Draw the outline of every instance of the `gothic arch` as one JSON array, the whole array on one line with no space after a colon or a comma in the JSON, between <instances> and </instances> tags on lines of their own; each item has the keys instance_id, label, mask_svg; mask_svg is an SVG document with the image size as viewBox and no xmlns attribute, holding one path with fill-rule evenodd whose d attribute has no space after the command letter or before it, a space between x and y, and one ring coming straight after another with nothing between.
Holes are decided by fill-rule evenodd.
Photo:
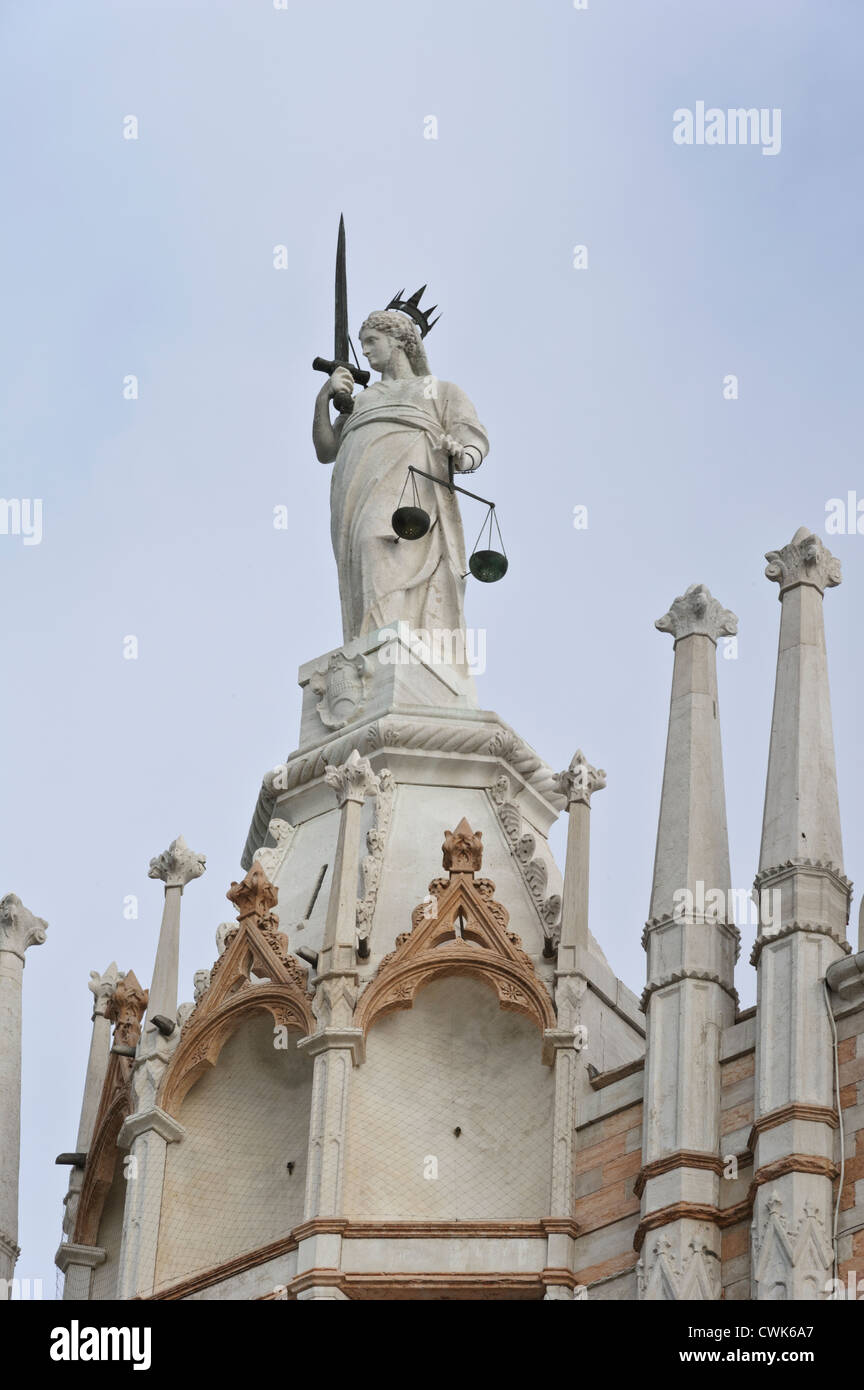
<instances>
[{"instance_id":1,"label":"gothic arch","mask_svg":"<svg viewBox=\"0 0 864 1390\"><path fill-rule=\"evenodd\" d=\"M286 938L276 930L276 919L259 913L245 915L226 938L226 948L213 967L209 986L183 1028L178 1045L164 1076L157 1097L157 1104L168 1113L176 1116L189 1089L207 1070L215 1066L223 1046L245 1018L261 1010L269 1011L275 1023L305 1036L315 1031L317 1026L306 987L306 972L288 951ZM258 866L254 866L244 883L252 879Z\"/></svg>"},{"instance_id":2,"label":"gothic arch","mask_svg":"<svg viewBox=\"0 0 864 1390\"><path fill-rule=\"evenodd\" d=\"M202 1075L215 1065L226 1042L247 1017L262 1010L271 1013L275 1025L281 1025L304 1036L314 1031L315 1022L308 999L289 984L268 982L260 985L250 984L239 990L220 1006L212 1010L193 1029L185 1029L160 1088L157 1103L162 1109L176 1117L188 1091Z\"/></svg>"},{"instance_id":3,"label":"gothic arch","mask_svg":"<svg viewBox=\"0 0 864 1390\"><path fill-rule=\"evenodd\" d=\"M131 1089L132 1059L112 1052L86 1163L73 1238L76 1244L95 1246L105 1202L113 1181L117 1162L122 1156L115 1143L124 1121L131 1110Z\"/></svg>"},{"instance_id":4,"label":"gothic arch","mask_svg":"<svg viewBox=\"0 0 864 1390\"><path fill-rule=\"evenodd\" d=\"M429 885L429 897L412 911L412 929L397 938L396 949L382 960L377 975L361 996L354 1023L367 1033L377 1018L395 1010L411 1008L418 991L432 981L446 975L470 976L495 991L501 1008L518 1012L531 1019L541 1032L556 1027L555 1006L516 934L508 931L509 913L494 899L495 887L491 880L474 878L482 862L481 832L474 833L464 818L455 831L444 834L444 867L450 869L449 879L434 879Z\"/></svg>"}]
</instances>

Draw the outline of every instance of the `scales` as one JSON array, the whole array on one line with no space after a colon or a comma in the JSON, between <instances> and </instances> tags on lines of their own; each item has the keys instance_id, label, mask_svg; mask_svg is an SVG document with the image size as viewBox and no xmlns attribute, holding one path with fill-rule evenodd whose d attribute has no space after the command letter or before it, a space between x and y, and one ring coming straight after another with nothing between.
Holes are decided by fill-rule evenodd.
<instances>
[{"instance_id":1,"label":"scales","mask_svg":"<svg viewBox=\"0 0 864 1390\"><path fill-rule=\"evenodd\" d=\"M428 533L432 524L430 514L421 506L416 480L417 476L425 478L435 484L463 494L482 503L488 510L469 559L469 572L483 583L497 582L507 573L508 563L494 503L453 483L453 464L450 460L447 482L410 464L397 507L392 516L391 523L398 539L409 540L420 539ZM409 505L401 504L410 480L413 499ZM492 548L494 523L501 551ZM478 549L482 535L487 532L487 548Z\"/></svg>"}]
</instances>

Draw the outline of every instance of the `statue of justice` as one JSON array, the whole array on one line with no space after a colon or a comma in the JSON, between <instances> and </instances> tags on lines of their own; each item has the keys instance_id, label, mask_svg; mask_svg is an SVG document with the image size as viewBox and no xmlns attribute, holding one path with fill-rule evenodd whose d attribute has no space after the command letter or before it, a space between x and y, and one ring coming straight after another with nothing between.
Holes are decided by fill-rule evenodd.
<instances>
[{"instance_id":1,"label":"statue of justice","mask_svg":"<svg viewBox=\"0 0 864 1390\"><path fill-rule=\"evenodd\" d=\"M453 475L475 472L488 453L488 438L467 395L457 385L436 378L430 370L423 341L435 322L419 305L422 289L405 301L397 295L385 309L369 313L358 334L361 352L380 379L369 385L370 373L349 364L345 279L344 224L340 221L336 279L336 342L333 361L316 358L312 366L329 373L316 398L312 437L318 461L334 465L331 484L331 536L338 572L345 642L405 619L413 630L464 630L465 545L456 492ZM412 514L424 519L417 528L394 530L402 513L393 511L409 478L417 507ZM471 555L471 569L480 579L489 578L474 563L479 556ZM420 507L422 502L434 512L433 520ZM352 394L358 382L366 387L357 396ZM494 507L488 501L490 528Z\"/></svg>"}]
</instances>

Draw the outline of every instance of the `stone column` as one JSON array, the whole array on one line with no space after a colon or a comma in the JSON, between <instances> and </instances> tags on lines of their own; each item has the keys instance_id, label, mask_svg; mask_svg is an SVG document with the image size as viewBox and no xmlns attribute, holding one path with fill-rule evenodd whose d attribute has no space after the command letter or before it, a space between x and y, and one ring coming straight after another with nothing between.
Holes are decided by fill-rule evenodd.
<instances>
[{"instance_id":1,"label":"stone column","mask_svg":"<svg viewBox=\"0 0 864 1390\"><path fill-rule=\"evenodd\" d=\"M173 1021L176 1015L178 1000L179 953L180 935L180 901L185 885L205 872L205 856L189 850L181 835L171 843L168 850L151 860L148 877L162 880L165 885L165 901L153 976L149 994L148 1021L157 1016L163 1016Z\"/></svg>"},{"instance_id":2,"label":"stone column","mask_svg":"<svg viewBox=\"0 0 864 1390\"><path fill-rule=\"evenodd\" d=\"M572 1226L574 1203L573 1153L576 1121L578 1054L587 1040L585 1028L580 1021L581 1001L588 983L584 955L588 948L588 905L590 842L590 803L592 793L606 787L606 773L590 765L578 749L568 769L557 776L557 789L567 798L568 832L555 986L557 1029L545 1032L544 1044L554 1055L555 1082L550 1217L547 1241L547 1269L572 1272L575 1254L575 1238ZM569 1283L547 1283L545 1300L567 1300L573 1298Z\"/></svg>"},{"instance_id":3,"label":"stone column","mask_svg":"<svg viewBox=\"0 0 864 1390\"><path fill-rule=\"evenodd\" d=\"M134 1108L118 1134L118 1147L131 1150L127 1165L128 1180L118 1278L118 1299L129 1299L150 1292L154 1285L162 1192L168 1143L179 1141L185 1133L182 1126L155 1104L158 1088L180 1035L176 1023L178 1000L180 901L185 884L204 873L205 857L190 850L179 836L164 853L151 860L149 876L165 882L165 902L144 1031L136 1049L132 1086ZM167 1036L154 1023L157 1018L175 1026Z\"/></svg>"},{"instance_id":4,"label":"stone column","mask_svg":"<svg viewBox=\"0 0 864 1390\"><path fill-rule=\"evenodd\" d=\"M88 988L94 994L91 1040L75 1150L85 1156L90 1146L109 1062L111 1041L111 1022L108 1014L109 1002L119 981L124 978L113 961L103 974L91 970ZM63 1232L67 1238L58 1249L55 1262L65 1275L63 1298L77 1300L89 1298L93 1268L104 1260L105 1252L96 1248L72 1244L84 1174L84 1167L73 1167L64 1203Z\"/></svg>"},{"instance_id":5,"label":"stone column","mask_svg":"<svg viewBox=\"0 0 864 1390\"><path fill-rule=\"evenodd\" d=\"M90 1146L110 1055L111 1037L111 1023L108 1013L108 1004L123 974L119 972L116 962L112 962L101 977L98 971L91 971L88 988L94 996L91 1041L76 1146L77 1152L86 1152Z\"/></svg>"},{"instance_id":6,"label":"stone column","mask_svg":"<svg viewBox=\"0 0 864 1390\"><path fill-rule=\"evenodd\" d=\"M716 643L720 636L735 634L738 620L712 597L705 585L692 585L655 625L675 639L669 722L650 911L642 941L647 953L647 983L643 998L647 1021L642 1168L637 1186L643 1197L638 1239L642 1244L637 1273L640 1298L648 1300L720 1300L721 1234L716 1222L722 1167L720 1152L720 1044L722 1032L735 1018L734 967L740 945L732 902L716 672Z\"/></svg>"},{"instance_id":7,"label":"stone column","mask_svg":"<svg viewBox=\"0 0 864 1390\"><path fill-rule=\"evenodd\" d=\"M778 584L782 611L759 868L755 882L761 920L752 960L758 971L754 1180L756 1184L752 1231L752 1293L755 1300L820 1300L833 1275L832 1226L836 1115L833 1070L833 1047L822 982L829 969L849 952L845 934L852 888L844 873L822 606L824 589L840 583L840 565L817 536L802 527L785 548L767 553L767 577Z\"/></svg>"},{"instance_id":8,"label":"stone column","mask_svg":"<svg viewBox=\"0 0 864 1390\"><path fill-rule=\"evenodd\" d=\"M316 1224L298 1247L298 1274L313 1280L318 1270L336 1271L341 1263L340 1224L348 1101L352 1068L363 1059L363 1031L352 1026L357 997L356 942L357 893L362 809L365 798L377 792L379 783L368 762L354 749L344 765L326 767L325 780L335 790L341 810L340 827L316 986L315 1014L319 1020L318 1032L298 1045L314 1059L305 1219ZM306 1300L330 1300L343 1296L332 1284L311 1282L297 1297Z\"/></svg>"},{"instance_id":9,"label":"stone column","mask_svg":"<svg viewBox=\"0 0 864 1390\"><path fill-rule=\"evenodd\" d=\"M89 1301L91 1296L93 1270L105 1261L107 1252L102 1248L75 1244L71 1242L61 1244L55 1257L55 1262L64 1275L63 1301Z\"/></svg>"},{"instance_id":10,"label":"stone column","mask_svg":"<svg viewBox=\"0 0 864 1390\"><path fill-rule=\"evenodd\" d=\"M45 943L48 923L30 913L15 894L8 894L0 902L0 1281L11 1280L19 1252L17 1243L20 1146L21 1052L22 1016L22 979L26 950L32 945ZM2 1282L0 1290L8 1286Z\"/></svg>"}]
</instances>

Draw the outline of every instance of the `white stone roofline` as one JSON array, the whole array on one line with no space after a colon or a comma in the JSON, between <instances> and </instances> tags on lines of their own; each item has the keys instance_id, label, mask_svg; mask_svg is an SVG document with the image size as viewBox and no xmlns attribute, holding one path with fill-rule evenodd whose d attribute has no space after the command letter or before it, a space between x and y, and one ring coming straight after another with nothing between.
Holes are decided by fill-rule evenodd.
<instances>
[{"instance_id":1,"label":"white stone roofline","mask_svg":"<svg viewBox=\"0 0 864 1390\"><path fill-rule=\"evenodd\" d=\"M489 711L420 708L405 708L371 722L363 721L334 737L330 736L312 747L294 751L284 763L266 773L257 801L241 862L247 870L256 852L265 842L275 806L285 794L322 780L327 764L341 765L354 749L373 760L381 752L406 755L428 752L462 761L471 760L489 764L488 778L478 781L477 786L491 788L499 775L508 772L528 804L534 803L540 823L552 824L566 804L556 785L556 774L496 713Z\"/></svg>"}]
</instances>

